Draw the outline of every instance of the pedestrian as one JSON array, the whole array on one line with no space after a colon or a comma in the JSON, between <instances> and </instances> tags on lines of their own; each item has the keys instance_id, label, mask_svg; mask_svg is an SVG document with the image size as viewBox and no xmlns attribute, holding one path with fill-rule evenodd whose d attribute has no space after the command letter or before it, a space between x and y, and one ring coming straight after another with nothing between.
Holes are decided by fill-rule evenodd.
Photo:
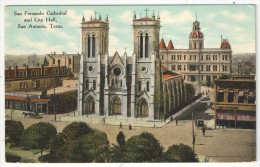
<instances>
[{"instance_id":1,"label":"pedestrian","mask_svg":"<svg viewBox=\"0 0 260 167\"><path fill-rule=\"evenodd\" d=\"M176 117L176 127L178 124L178 119Z\"/></svg>"},{"instance_id":2,"label":"pedestrian","mask_svg":"<svg viewBox=\"0 0 260 167\"><path fill-rule=\"evenodd\" d=\"M204 125L202 128L202 131L204 137L205 135L205 131L206 129Z\"/></svg>"},{"instance_id":3,"label":"pedestrian","mask_svg":"<svg viewBox=\"0 0 260 167\"><path fill-rule=\"evenodd\" d=\"M132 127L130 123L129 126L129 130L132 130Z\"/></svg>"},{"instance_id":4,"label":"pedestrian","mask_svg":"<svg viewBox=\"0 0 260 167\"><path fill-rule=\"evenodd\" d=\"M173 117L171 115L170 121L171 119L171 123L173 121Z\"/></svg>"},{"instance_id":5,"label":"pedestrian","mask_svg":"<svg viewBox=\"0 0 260 167\"><path fill-rule=\"evenodd\" d=\"M120 121L119 129L123 129L122 124Z\"/></svg>"}]
</instances>

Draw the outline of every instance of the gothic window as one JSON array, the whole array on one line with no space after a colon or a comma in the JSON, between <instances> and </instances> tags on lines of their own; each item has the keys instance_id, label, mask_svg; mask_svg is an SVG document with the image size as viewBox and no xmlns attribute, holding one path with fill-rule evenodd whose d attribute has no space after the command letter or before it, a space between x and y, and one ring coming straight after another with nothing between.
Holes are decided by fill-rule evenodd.
<instances>
[{"instance_id":1,"label":"gothic window","mask_svg":"<svg viewBox=\"0 0 260 167\"><path fill-rule=\"evenodd\" d=\"M253 91L249 91L248 96L248 103L255 103L255 92Z\"/></svg>"},{"instance_id":2,"label":"gothic window","mask_svg":"<svg viewBox=\"0 0 260 167\"><path fill-rule=\"evenodd\" d=\"M141 100L139 107L139 115L142 117L147 117L148 115L148 105L146 101L147 100L142 99L144 100Z\"/></svg>"},{"instance_id":3,"label":"gothic window","mask_svg":"<svg viewBox=\"0 0 260 167\"><path fill-rule=\"evenodd\" d=\"M220 89L219 91L218 89L217 97L217 101L220 102L224 102L224 90Z\"/></svg>"},{"instance_id":4,"label":"gothic window","mask_svg":"<svg viewBox=\"0 0 260 167\"><path fill-rule=\"evenodd\" d=\"M90 89L89 88L89 83L87 79L86 81L86 90Z\"/></svg>"},{"instance_id":5,"label":"gothic window","mask_svg":"<svg viewBox=\"0 0 260 167\"><path fill-rule=\"evenodd\" d=\"M88 47L87 46L88 50L88 58L90 58L90 49L91 51L90 45L91 47L90 42L90 35L88 35L87 45Z\"/></svg>"},{"instance_id":6,"label":"gothic window","mask_svg":"<svg viewBox=\"0 0 260 167\"><path fill-rule=\"evenodd\" d=\"M146 85L147 92L149 92L149 80L148 82L147 80Z\"/></svg>"},{"instance_id":7,"label":"gothic window","mask_svg":"<svg viewBox=\"0 0 260 167\"><path fill-rule=\"evenodd\" d=\"M140 58L143 58L143 34L141 32L140 39Z\"/></svg>"},{"instance_id":8,"label":"gothic window","mask_svg":"<svg viewBox=\"0 0 260 167\"><path fill-rule=\"evenodd\" d=\"M87 111L85 112L92 114L90 113L95 113L95 102L92 96L89 96L87 99Z\"/></svg>"},{"instance_id":9,"label":"gothic window","mask_svg":"<svg viewBox=\"0 0 260 167\"><path fill-rule=\"evenodd\" d=\"M228 93L228 103L234 102L234 91L233 90L229 90Z\"/></svg>"},{"instance_id":10,"label":"gothic window","mask_svg":"<svg viewBox=\"0 0 260 167\"><path fill-rule=\"evenodd\" d=\"M112 106L112 110L113 114L121 114L121 102L119 98L115 98L113 101Z\"/></svg>"},{"instance_id":11,"label":"gothic window","mask_svg":"<svg viewBox=\"0 0 260 167\"><path fill-rule=\"evenodd\" d=\"M148 37L148 33L146 33L145 38L145 58L149 57L148 56L148 43L149 45L148 40L149 42Z\"/></svg>"},{"instance_id":12,"label":"gothic window","mask_svg":"<svg viewBox=\"0 0 260 167\"><path fill-rule=\"evenodd\" d=\"M96 81L94 79L93 84L93 90L96 90Z\"/></svg>"},{"instance_id":13,"label":"gothic window","mask_svg":"<svg viewBox=\"0 0 260 167\"><path fill-rule=\"evenodd\" d=\"M93 33L92 40L92 57L95 57L95 35Z\"/></svg>"},{"instance_id":14,"label":"gothic window","mask_svg":"<svg viewBox=\"0 0 260 167\"><path fill-rule=\"evenodd\" d=\"M245 95L244 96L244 91L243 90L239 90L238 93L238 103L244 103Z\"/></svg>"},{"instance_id":15,"label":"gothic window","mask_svg":"<svg viewBox=\"0 0 260 167\"><path fill-rule=\"evenodd\" d=\"M141 81L138 81L138 90L140 93L141 89Z\"/></svg>"}]
</instances>

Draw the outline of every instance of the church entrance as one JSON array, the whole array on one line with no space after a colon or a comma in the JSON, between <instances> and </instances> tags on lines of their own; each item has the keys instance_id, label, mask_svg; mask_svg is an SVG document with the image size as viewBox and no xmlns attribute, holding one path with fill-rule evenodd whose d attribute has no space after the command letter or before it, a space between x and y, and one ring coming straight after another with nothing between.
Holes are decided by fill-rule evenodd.
<instances>
[{"instance_id":1,"label":"church entrance","mask_svg":"<svg viewBox=\"0 0 260 167\"><path fill-rule=\"evenodd\" d=\"M149 114L148 110L149 112L148 107L148 102L147 104L146 100L142 100L140 103L139 108L139 116L142 117L148 117L148 112Z\"/></svg>"},{"instance_id":2,"label":"church entrance","mask_svg":"<svg viewBox=\"0 0 260 167\"><path fill-rule=\"evenodd\" d=\"M86 103L87 105L86 104L86 109L85 113L87 114L91 114L95 113L95 102L93 97L91 96L90 95L87 99Z\"/></svg>"},{"instance_id":3,"label":"church entrance","mask_svg":"<svg viewBox=\"0 0 260 167\"><path fill-rule=\"evenodd\" d=\"M121 102L119 98L115 98L112 103L112 114L115 115L120 115L121 113Z\"/></svg>"}]
</instances>

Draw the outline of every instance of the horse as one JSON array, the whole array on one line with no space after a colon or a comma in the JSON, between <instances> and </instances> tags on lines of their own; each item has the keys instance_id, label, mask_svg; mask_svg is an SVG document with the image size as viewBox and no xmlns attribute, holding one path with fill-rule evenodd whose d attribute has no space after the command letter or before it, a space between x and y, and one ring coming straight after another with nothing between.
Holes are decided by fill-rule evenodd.
<instances>
[{"instance_id":1,"label":"horse","mask_svg":"<svg viewBox=\"0 0 260 167\"><path fill-rule=\"evenodd\" d=\"M31 113L29 113L23 112L22 115L24 115L24 119L25 117L30 118Z\"/></svg>"}]
</instances>

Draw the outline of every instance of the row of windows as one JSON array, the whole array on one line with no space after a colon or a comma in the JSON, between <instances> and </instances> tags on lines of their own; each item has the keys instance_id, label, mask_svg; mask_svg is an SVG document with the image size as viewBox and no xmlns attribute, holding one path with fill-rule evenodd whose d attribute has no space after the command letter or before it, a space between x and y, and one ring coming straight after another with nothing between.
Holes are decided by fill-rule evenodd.
<instances>
[{"instance_id":1,"label":"row of windows","mask_svg":"<svg viewBox=\"0 0 260 167\"><path fill-rule=\"evenodd\" d=\"M211 56L213 61L217 61L218 59L218 55L206 55L206 59L204 59L210 61L211 60ZM171 60L182 60L182 55L171 55ZM189 60L197 60L197 56L195 55L190 55ZM222 60L227 60L227 55L222 55ZM203 60L204 58L204 55L201 55L200 58L200 60ZM186 55L183 55L183 60L186 60ZM164 59L164 55L161 55L162 59L163 61Z\"/></svg>"},{"instance_id":2,"label":"row of windows","mask_svg":"<svg viewBox=\"0 0 260 167\"><path fill-rule=\"evenodd\" d=\"M41 83L40 80L34 80L32 83L32 87L34 88L38 88L42 85L39 84ZM27 89L28 87L28 82L20 82L20 89ZM45 80L44 79L43 84L44 87L48 87L49 86L48 81L49 80Z\"/></svg>"},{"instance_id":3,"label":"row of windows","mask_svg":"<svg viewBox=\"0 0 260 167\"><path fill-rule=\"evenodd\" d=\"M96 90L96 82L97 81L93 80L93 90ZM86 90L90 89L89 88L89 82L90 81L86 80Z\"/></svg>"},{"instance_id":4,"label":"row of windows","mask_svg":"<svg viewBox=\"0 0 260 167\"><path fill-rule=\"evenodd\" d=\"M238 93L237 103L246 103L244 102L251 103L255 103L255 92L251 90L251 91L248 92L248 96L246 98L244 90L239 90ZM233 90L228 90L227 97L227 101L228 103L232 103L236 101L234 101L235 94ZM217 101L220 102L224 102L224 90L220 89L219 91L218 89L217 96Z\"/></svg>"},{"instance_id":5,"label":"row of windows","mask_svg":"<svg viewBox=\"0 0 260 167\"><path fill-rule=\"evenodd\" d=\"M140 54L139 52L140 58L146 57L145 58L149 57L148 56L148 48L149 42L148 44L149 40L148 34L147 32L144 36L143 33L141 33L140 36L140 48L139 46L140 50Z\"/></svg>"},{"instance_id":6,"label":"row of windows","mask_svg":"<svg viewBox=\"0 0 260 167\"><path fill-rule=\"evenodd\" d=\"M176 69L177 66L177 70L180 71L182 70L182 65L172 65L171 68L174 72ZM196 71L198 68L198 66L196 65L188 65L188 70L191 71ZM212 65L213 69L213 71L218 71L218 65ZM206 65L206 71L211 71L211 65ZM222 71L227 71L227 65L223 65L222 67ZM183 65L183 71L186 71L186 65ZM203 65L201 65L201 71L204 71Z\"/></svg>"},{"instance_id":7,"label":"row of windows","mask_svg":"<svg viewBox=\"0 0 260 167\"><path fill-rule=\"evenodd\" d=\"M56 63L56 59L54 58L52 60L54 65ZM61 63L60 59L57 59L57 63L60 64ZM72 63L70 58L67 60L69 60L68 64L71 64Z\"/></svg>"},{"instance_id":8,"label":"row of windows","mask_svg":"<svg viewBox=\"0 0 260 167\"><path fill-rule=\"evenodd\" d=\"M140 93L142 86L142 85L141 81L138 81L138 90ZM149 92L149 81L147 81L146 84L146 91Z\"/></svg>"}]
</instances>

